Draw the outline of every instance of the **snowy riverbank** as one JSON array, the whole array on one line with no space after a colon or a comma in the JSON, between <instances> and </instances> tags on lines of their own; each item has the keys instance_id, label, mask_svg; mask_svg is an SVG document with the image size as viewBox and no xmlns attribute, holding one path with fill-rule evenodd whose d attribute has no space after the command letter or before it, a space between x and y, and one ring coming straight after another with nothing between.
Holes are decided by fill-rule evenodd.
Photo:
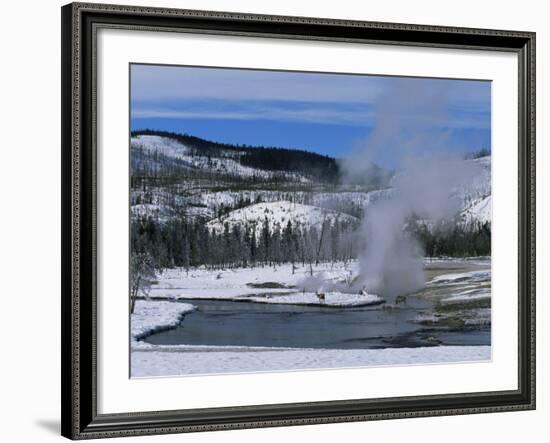
<instances>
[{"instance_id":1,"label":"snowy riverbank","mask_svg":"<svg viewBox=\"0 0 550 443\"><path fill-rule=\"evenodd\" d=\"M330 292L324 293L324 300L320 301L315 293L305 292L298 292L298 293L287 295L280 295L272 296L270 295L258 297L247 297L247 300L259 303L286 304L316 306L341 307L348 307L369 306L384 303L384 300L379 296L371 294L353 294L334 292Z\"/></svg>"},{"instance_id":2,"label":"snowy riverbank","mask_svg":"<svg viewBox=\"0 0 550 443\"><path fill-rule=\"evenodd\" d=\"M366 349L317 349L232 346L162 345L155 345L139 340L152 333L177 326L186 314L196 309L192 304L175 301L163 301L137 300L135 312L131 319L131 369L132 377L140 377L249 372L287 370L319 369L440 363L485 361L491 358L491 346L443 346L408 348Z\"/></svg>"},{"instance_id":3,"label":"snowy riverbank","mask_svg":"<svg viewBox=\"0 0 550 443\"><path fill-rule=\"evenodd\" d=\"M193 305L185 303L161 301L137 300L134 312L131 316L131 331L132 349L148 347L147 344L139 341L140 339L153 333L171 328L177 326L185 314L195 309Z\"/></svg>"},{"instance_id":4,"label":"snowy riverbank","mask_svg":"<svg viewBox=\"0 0 550 443\"><path fill-rule=\"evenodd\" d=\"M379 366L461 362L488 361L491 357L491 346L442 346L438 347L342 350L322 349L262 349L250 350L250 348L226 350L219 348L205 348L194 350L172 346L134 350L131 355L131 365L132 377L170 376L179 375L275 371L281 370L322 369Z\"/></svg>"},{"instance_id":5,"label":"snowy riverbank","mask_svg":"<svg viewBox=\"0 0 550 443\"><path fill-rule=\"evenodd\" d=\"M131 369L133 377L312 369L484 361L491 359L491 346L445 346L373 349L327 349L231 346L157 345L140 340L151 334L178 326L186 314L196 309L192 301L204 299L290 305L320 305L328 307L350 307L377 304L384 300L375 295L343 293L329 290L323 292L326 300L320 301L315 292L298 288L307 288L310 271L307 266L292 270L291 264L285 266L248 269L207 270L203 268L186 271L182 269L166 270L152 289L149 300L137 300L135 313L131 317ZM491 322L491 282L490 261L481 258L475 260L426 260L427 283L417 297L433 302L433 306L420 312L413 322L429 327L467 328L481 326L487 327ZM326 287L351 281L357 272L357 262L322 264L315 268L313 279ZM407 303L399 306L392 305L398 317L400 310L411 309Z\"/></svg>"},{"instance_id":6,"label":"snowy riverbank","mask_svg":"<svg viewBox=\"0 0 550 443\"><path fill-rule=\"evenodd\" d=\"M241 268L222 270L194 269L188 272L181 269L173 269L165 270L158 282L152 289L150 296L156 299L185 300L229 300L245 302L303 305L312 305L334 307L351 307L375 305L385 302L382 298L374 294L363 294L339 292L328 289L338 284L345 285L357 272L357 262L351 262L346 265L342 263L329 264L320 264L313 269L313 277L321 286L320 290L325 296L325 300L320 300L314 290L300 290L312 276L309 267L298 267L293 271L290 264L272 267ZM323 282L326 289L323 291Z\"/></svg>"},{"instance_id":7,"label":"snowy riverbank","mask_svg":"<svg viewBox=\"0 0 550 443\"><path fill-rule=\"evenodd\" d=\"M491 296L491 270L483 270L481 271L474 271L458 273L444 274L436 277L427 283L428 288L438 287L442 288L450 286L454 286L455 290L452 295L441 298L441 303L446 304L475 302L481 300L490 300Z\"/></svg>"}]
</instances>

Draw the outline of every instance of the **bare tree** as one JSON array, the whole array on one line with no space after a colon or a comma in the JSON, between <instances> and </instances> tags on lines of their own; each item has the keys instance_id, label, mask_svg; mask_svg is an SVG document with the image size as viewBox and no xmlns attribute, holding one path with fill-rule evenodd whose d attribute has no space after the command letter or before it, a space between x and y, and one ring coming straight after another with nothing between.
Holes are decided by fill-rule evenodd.
<instances>
[{"instance_id":1,"label":"bare tree","mask_svg":"<svg viewBox=\"0 0 550 443\"><path fill-rule=\"evenodd\" d=\"M323 244L323 239L326 228L327 220L327 212L325 212L322 223L321 228L321 230L318 245L316 255L315 265L318 266L320 257L322 242Z\"/></svg>"},{"instance_id":2,"label":"bare tree","mask_svg":"<svg viewBox=\"0 0 550 443\"><path fill-rule=\"evenodd\" d=\"M134 313L136 301L139 293L141 293L145 296L148 296L151 286L156 279L156 268L153 259L148 254L141 253L137 254L132 254L131 258L130 275L130 312Z\"/></svg>"}]
</instances>

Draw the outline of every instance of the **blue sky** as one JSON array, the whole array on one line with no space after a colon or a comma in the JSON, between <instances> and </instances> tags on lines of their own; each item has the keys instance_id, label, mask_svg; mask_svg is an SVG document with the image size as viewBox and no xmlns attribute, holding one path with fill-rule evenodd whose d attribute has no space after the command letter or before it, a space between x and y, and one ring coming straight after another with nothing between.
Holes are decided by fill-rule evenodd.
<instances>
[{"instance_id":1,"label":"blue sky","mask_svg":"<svg viewBox=\"0 0 550 443\"><path fill-rule=\"evenodd\" d=\"M210 140L238 144L273 146L304 149L340 158L360 146L367 153L371 150L375 160L390 166L395 165L404 145L421 153L442 150L460 153L473 151L491 146L491 84L487 81L435 79L339 74L186 67L132 64L131 69L131 129L156 129L187 133Z\"/></svg>"}]
</instances>

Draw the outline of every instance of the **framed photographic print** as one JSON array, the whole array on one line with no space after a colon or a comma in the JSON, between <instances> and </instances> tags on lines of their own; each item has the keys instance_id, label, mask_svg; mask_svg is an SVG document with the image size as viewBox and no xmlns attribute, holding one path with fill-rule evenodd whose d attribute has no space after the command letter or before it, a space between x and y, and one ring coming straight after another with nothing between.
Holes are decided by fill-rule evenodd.
<instances>
[{"instance_id":1,"label":"framed photographic print","mask_svg":"<svg viewBox=\"0 0 550 443\"><path fill-rule=\"evenodd\" d=\"M534 409L535 405L535 34L522 32L75 3L62 7L62 435L76 439Z\"/></svg>"}]
</instances>

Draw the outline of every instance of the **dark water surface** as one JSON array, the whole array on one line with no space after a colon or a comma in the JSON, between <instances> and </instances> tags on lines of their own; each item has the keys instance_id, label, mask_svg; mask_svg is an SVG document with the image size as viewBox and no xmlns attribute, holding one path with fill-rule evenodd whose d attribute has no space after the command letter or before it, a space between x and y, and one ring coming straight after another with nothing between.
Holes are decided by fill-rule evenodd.
<instances>
[{"instance_id":1,"label":"dark water surface","mask_svg":"<svg viewBox=\"0 0 550 443\"><path fill-rule=\"evenodd\" d=\"M385 309L381 307L336 308L249 303L226 301L191 300L198 309L186 315L178 327L150 335L143 340L152 344L167 345L253 346L340 349L369 349L395 347L410 347L444 345L490 345L491 336L489 327L450 330L444 327L428 327L417 324L412 321L420 311L430 307L430 302L409 296L407 305L397 309Z\"/></svg>"}]
</instances>

